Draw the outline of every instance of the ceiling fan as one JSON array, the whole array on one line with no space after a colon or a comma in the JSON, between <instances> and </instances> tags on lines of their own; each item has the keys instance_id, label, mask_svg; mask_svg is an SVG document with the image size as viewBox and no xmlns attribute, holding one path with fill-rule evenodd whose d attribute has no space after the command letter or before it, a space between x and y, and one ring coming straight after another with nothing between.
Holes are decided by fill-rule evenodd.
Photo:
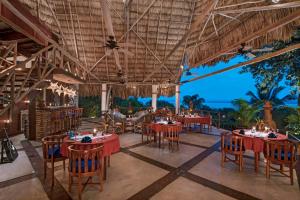
<instances>
[{"instance_id":1,"label":"ceiling fan","mask_svg":"<svg viewBox=\"0 0 300 200\"><path fill-rule=\"evenodd\" d=\"M115 35L113 28L110 10L108 4L109 3L105 0L100 0L100 4L102 9L102 14L104 19L106 30L108 34L108 38L105 42L104 48L105 47L106 48L105 55L105 56L109 56L113 53L118 72L117 71L117 76L120 77L120 81L121 83L125 82L126 78L126 74L123 73L123 70L121 65L120 62L119 51L121 54L121 52L128 55L129 56L133 55L132 53L126 50L121 48L121 46L129 46L129 44L118 44Z\"/></svg>"},{"instance_id":2,"label":"ceiling fan","mask_svg":"<svg viewBox=\"0 0 300 200\"><path fill-rule=\"evenodd\" d=\"M245 44L246 43L242 43L236 51L230 52L223 54L221 55L227 55L234 54L243 55L249 58L251 58L251 59L256 57L255 53L265 52L269 52L273 50L274 49L269 47L265 47L258 49L253 49L253 47Z\"/></svg>"},{"instance_id":3,"label":"ceiling fan","mask_svg":"<svg viewBox=\"0 0 300 200\"><path fill-rule=\"evenodd\" d=\"M119 50L117 51L125 54L126 54L131 57L135 55L134 54L127 50L122 48L122 47L131 46L133 45L126 43L117 43L117 41L116 41L114 36L110 35L108 36L108 40L105 41L105 45L103 46L101 46L107 48L106 51L106 55L108 56L112 54L110 53L112 53L114 49Z\"/></svg>"}]
</instances>

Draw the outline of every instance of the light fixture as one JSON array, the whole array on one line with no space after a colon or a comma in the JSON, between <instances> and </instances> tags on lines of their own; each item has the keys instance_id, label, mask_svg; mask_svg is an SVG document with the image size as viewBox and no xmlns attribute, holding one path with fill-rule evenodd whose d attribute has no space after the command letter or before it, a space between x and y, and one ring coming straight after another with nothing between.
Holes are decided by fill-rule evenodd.
<instances>
[{"instance_id":1,"label":"light fixture","mask_svg":"<svg viewBox=\"0 0 300 200\"><path fill-rule=\"evenodd\" d=\"M184 66L182 65L180 65L181 70L183 70Z\"/></svg>"},{"instance_id":2,"label":"light fixture","mask_svg":"<svg viewBox=\"0 0 300 200\"><path fill-rule=\"evenodd\" d=\"M281 1L279 0L272 0L273 3L279 3Z\"/></svg>"},{"instance_id":3,"label":"light fixture","mask_svg":"<svg viewBox=\"0 0 300 200\"><path fill-rule=\"evenodd\" d=\"M188 69L186 72L186 76L191 76L192 74Z\"/></svg>"}]
</instances>

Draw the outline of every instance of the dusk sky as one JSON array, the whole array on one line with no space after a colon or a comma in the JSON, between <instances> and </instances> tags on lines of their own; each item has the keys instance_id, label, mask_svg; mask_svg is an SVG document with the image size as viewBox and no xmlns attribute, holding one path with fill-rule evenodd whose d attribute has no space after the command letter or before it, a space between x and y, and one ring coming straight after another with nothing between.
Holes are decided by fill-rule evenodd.
<instances>
[{"instance_id":1,"label":"dusk sky","mask_svg":"<svg viewBox=\"0 0 300 200\"><path fill-rule=\"evenodd\" d=\"M205 99L207 105L214 107L223 107L213 102L227 102L227 105L231 106L229 102L230 102L234 99L240 98L247 99L246 92L250 90L255 92L256 90L254 85L255 83L250 73L240 74L241 68L229 71L216 75L199 80L188 83L181 86L181 101L183 96L197 94L201 97ZM237 56L229 61L228 63L221 62L214 66L208 67L201 67L191 70L192 73L196 73L192 76L183 76L181 80L186 80L192 78L196 76L195 74L200 75L205 74L219 70L233 65L246 60L241 56ZM175 104L175 97L161 97L158 99L163 99ZM287 88L280 94L283 96L289 93L289 89ZM147 98L143 100L144 102L152 98Z\"/></svg>"}]
</instances>

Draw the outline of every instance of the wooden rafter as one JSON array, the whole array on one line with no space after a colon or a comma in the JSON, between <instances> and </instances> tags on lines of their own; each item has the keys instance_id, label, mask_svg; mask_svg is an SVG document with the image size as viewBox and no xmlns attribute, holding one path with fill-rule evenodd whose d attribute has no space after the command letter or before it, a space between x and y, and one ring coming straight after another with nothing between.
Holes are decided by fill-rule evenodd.
<instances>
[{"instance_id":1,"label":"wooden rafter","mask_svg":"<svg viewBox=\"0 0 300 200\"><path fill-rule=\"evenodd\" d=\"M204 15L199 16L191 26L190 29L186 31L186 32L182 37L172 49L164 59L166 61L170 58L177 49L181 46L183 42L185 42L188 37L196 30L197 30L200 25L205 21L210 12L214 9L216 0L214 1L209 1L209 3L208 7L203 14ZM144 80L144 82L148 81L160 68L157 68L148 75Z\"/></svg>"},{"instance_id":2,"label":"wooden rafter","mask_svg":"<svg viewBox=\"0 0 300 200\"><path fill-rule=\"evenodd\" d=\"M295 20L300 18L300 10L298 10L287 16L277 21L270 25L263 27L257 31L246 36L244 38L230 46L224 49L222 49L214 55L211 56L197 63L194 63L192 67L196 67L211 61L217 58L225 53L229 52L239 47L241 45L240 44L248 42L264 35L269 32L273 31L285 25L290 23Z\"/></svg>"},{"instance_id":3,"label":"wooden rafter","mask_svg":"<svg viewBox=\"0 0 300 200\"><path fill-rule=\"evenodd\" d=\"M230 10L215 10L211 13L216 14L229 14L238 13L245 12L243 13L250 12L267 11L271 10L280 9L295 8L300 7L300 2L290 2L288 3L276 4L264 6L255 6L247 8L242 8Z\"/></svg>"},{"instance_id":4,"label":"wooden rafter","mask_svg":"<svg viewBox=\"0 0 300 200\"><path fill-rule=\"evenodd\" d=\"M269 59L283 54L300 48L300 44L295 44L280 50L270 53L265 54L261 56L255 58L249 61L243 62L237 64L220 70L207 74L200 76L184 81L181 82L181 84L186 83L197 80L212 76L218 74L244 66L250 65L261 62L261 61Z\"/></svg>"}]
</instances>

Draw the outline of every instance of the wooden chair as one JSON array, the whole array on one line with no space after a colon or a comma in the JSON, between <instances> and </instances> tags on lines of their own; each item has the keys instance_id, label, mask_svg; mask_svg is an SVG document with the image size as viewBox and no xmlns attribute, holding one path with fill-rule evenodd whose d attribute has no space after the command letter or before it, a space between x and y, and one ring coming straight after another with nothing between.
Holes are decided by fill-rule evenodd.
<instances>
[{"instance_id":1,"label":"wooden chair","mask_svg":"<svg viewBox=\"0 0 300 200\"><path fill-rule=\"evenodd\" d=\"M142 132L141 130L142 138L142 144L144 141L144 136L146 136L147 142L147 143L150 142L150 143L154 140L155 134L153 130L152 132L151 125L152 124L143 122L142 125Z\"/></svg>"},{"instance_id":2,"label":"wooden chair","mask_svg":"<svg viewBox=\"0 0 300 200\"><path fill-rule=\"evenodd\" d=\"M265 156L267 161L266 166L266 177L270 179L270 169L272 169L275 171L279 172L283 175L290 178L290 182L292 186L293 184L293 169L296 162L296 157L297 145L293 141L287 140L281 141L283 140L268 140L270 141L266 141L266 149ZM278 169L272 166L272 164L279 165L281 169ZM288 167L287 171L284 171L284 166ZM288 174L284 173L288 172Z\"/></svg>"},{"instance_id":3,"label":"wooden chair","mask_svg":"<svg viewBox=\"0 0 300 200\"><path fill-rule=\"evenodd\" d=\"M71 192L71 187L73 183L73 178L77 176L78 182L78 196L80 200L81 198L81 194L85 186L89 183L90 184L98 184L100 185L100 189L98 190L102 191L103 189L103 171L104 165L103 150L103 146L94 147L93 145L89 146L90 145L85 145L85 149L82 149L82 146L78 145L73 145L68 147L69 154L69 192ZM93 183L92 181L92 177L94 176L99 176L99 183ZM88 178L84 186L82 184L83 178L87 178L86 177Z\"/></svg>"},{"instance_id":4,"label":"wooden chair","mask_svg":"<svg viewBox=\"0 0 300 200\"><path fill-rule=\"evenodd\" d=\"M174 143L178 144L177 145L177 149L179 149L179 134L181 130L181 128L176 126L177 127L168 127L167 133L164 138L168 140L169 148L169 149L173 150Z\"/></svg>"},{"instance_id":5,"label":"wooden chair","mask_svg":"<svg viewBox=\"0 0 300 200\"><path fill-rule=\"evenodd\" d=\"M243 146L243 137L227 133L222 133L221 136L221 156L222 154L221 163L222 167L224 167L224 163L228 161L230 161L238 165L239 167L239 171L242 171L243 165L243 155L245 151L244 147ZM235 156L235 158L234 160L227 156L227 154L229 154Z\"/></svg>"},{"instance_id":6,"label":"wooden chair","mask_svg":"<svg viewBox=\"0 0 300 200\"><path fill-rule=\"evenodd\" d=\"M60 152L63 141L64 135L54 135L52 136L47 136L43 138L42 139L43 156L44 166L44 179L46 179L47 173L47 163L51 163L52 181L52 188L54 184L54 163L56 162L63 161L63 167L65 171L65 161L67 158L62 156Z\"/></svg>"}]
</instances>

